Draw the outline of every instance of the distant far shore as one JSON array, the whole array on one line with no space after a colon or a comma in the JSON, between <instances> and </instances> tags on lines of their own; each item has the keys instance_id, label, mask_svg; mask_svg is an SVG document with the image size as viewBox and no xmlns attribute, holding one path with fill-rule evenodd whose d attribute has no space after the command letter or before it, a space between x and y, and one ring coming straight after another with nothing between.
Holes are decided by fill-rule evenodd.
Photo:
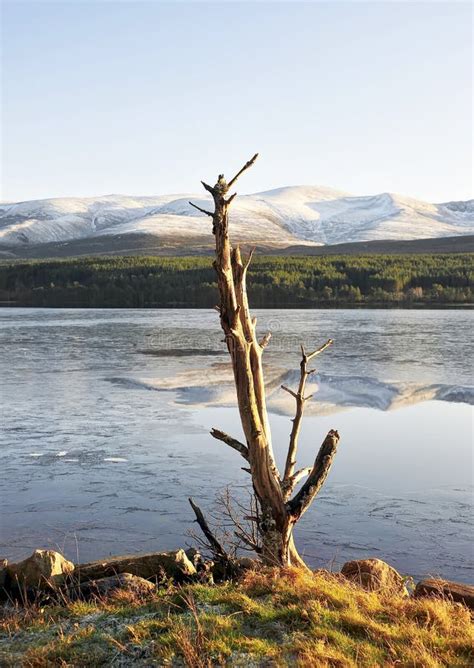
<instances>
[{"instance_id":1,"label":"distant far shore","mask_svg":"<svg viewBox=\"0 0 474 668\"><path fill-rule=\"evenodd\" d=\"M468 310L474 309L474 303L415 303L409 304L403 303L399 304L391 302L384 303L372 302L355 304L350 302L327 305L323 304L315 305L270 304L263 306L259 305L257 309L280 310L313 310L317 309L326 310L340 310L349 309L360 310L364 309L379 310ZM109 305L95 306L76 304L69 304L37 306L38 304L6 302L0 302L0 309L38 308L43 309L53 309L102 310L106 309L115 310L164 310L171 309L182 310L186 309L193 310L208 310L212 307L201 306L196 304L174 304L156 305L152 304L141 306L123 306Z\"/></svg>"},{"instance_id":2,"label":"distant far shore","mask_svg":"<svg viewBox=\"0 0 474 668\"><path fill-rule=\"evenodd\" d=\"M474 253L435 253L431 254L385 255L381 254L314 256L256 256L250 265L247 282L251 308L303 309L380 308L387 309L472 308L474 304ZM115 256L107 257L72 258L61 260L32 260L0 264L0 307L83 308L213 308L219 301L216 278L211 257L179 257Z\"/></svg>"}]
</instances>

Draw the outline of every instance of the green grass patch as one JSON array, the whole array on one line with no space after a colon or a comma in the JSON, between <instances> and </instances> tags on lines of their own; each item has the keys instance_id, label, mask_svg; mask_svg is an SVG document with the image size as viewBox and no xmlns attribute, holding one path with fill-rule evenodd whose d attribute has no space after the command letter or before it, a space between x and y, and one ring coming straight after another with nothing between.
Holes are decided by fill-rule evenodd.
<instances>
[{"instance_id":1,"label":"green grass patch","mask_svg":"<svg viewBox=\"0 0 474 668\"><path fill-rule=\"evenodd\" d=\"M212 586L196 584L159 591L145 599L125 594L94 603L73 602L61 608L4 609L0 621L0 665L20 667L130 665L183 665L196 668L224 665L241 666L368 666L472 666L474 662L472 647L473 627L469 611L461 605L438 599L415 599L369 593L328 573L305 574L295 571L264 570L247 574L241 581Z\"/></svg>"}]
</instances>

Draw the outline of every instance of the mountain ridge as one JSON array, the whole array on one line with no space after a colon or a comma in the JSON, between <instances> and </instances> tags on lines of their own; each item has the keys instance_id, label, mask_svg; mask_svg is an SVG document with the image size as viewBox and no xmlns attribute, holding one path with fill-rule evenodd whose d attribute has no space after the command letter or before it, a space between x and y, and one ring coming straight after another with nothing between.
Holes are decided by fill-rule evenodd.
<instances>
[{"instance_id":1,"label":"mountain ridge","mask_svg":"<svg viewBox=\"0 0 474 668\"><path fill-rule=\"evenodd\" d=\"M285 186L271 190L241 196L234 201L230 223L233 241L261 244L276 248L301 245L310 247L381 240L409 240L460 236L474 234L474 200L431 203L392 193L356 196L337 189L319 186ZM208 208L211 202L206 194L180 194L149 196L107 195L96 197L53 198L0 204L0 248L14 248L89 239L143 234L175 241L177 245L185 246L189 238L208 246L213 241L208 219L189 205L190 200L203 208Z\"/></svg>"}]
</instances>

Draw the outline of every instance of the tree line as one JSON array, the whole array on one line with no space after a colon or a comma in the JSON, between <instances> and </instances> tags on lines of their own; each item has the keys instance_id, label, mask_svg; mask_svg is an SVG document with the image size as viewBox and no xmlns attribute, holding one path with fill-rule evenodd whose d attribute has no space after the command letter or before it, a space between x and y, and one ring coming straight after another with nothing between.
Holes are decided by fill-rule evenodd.
<instances>
[{"instance_id":1,"label":"tree line","mask_svg":"<svg viewBox=\"0 0 474 668\"><path fill-rule=\"evenodd\" d=\"M249 298L255 308L333 307L359 305L407 306L472 304L474 300L474 253L454 254L430 254L335 256L269 256L255 257L250 266L248 277ZM71 259L50 261L36 260L0 264L0 302L4 305L57 307L112 307L135 308L160 307L213 307L218 299L216 277L210 257L117 257Z\"/></svg>"}]
</instances>

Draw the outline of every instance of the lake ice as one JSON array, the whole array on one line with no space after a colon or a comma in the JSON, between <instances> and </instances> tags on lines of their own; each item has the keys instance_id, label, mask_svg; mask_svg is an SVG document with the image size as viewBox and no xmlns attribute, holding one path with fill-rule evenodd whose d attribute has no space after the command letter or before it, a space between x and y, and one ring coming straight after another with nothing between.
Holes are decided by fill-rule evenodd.
<instances>
[{"instance_id":1,"label":"lake ice","mask_svg":"<svg viewBox=\"0 0 474 668\"><path fill-rule=\"evenodd\" d=\"M114 553L177 548L192 542L187 533L193 518L186 498L191 495L205 508L212 508L216 492L231 483L236 495L245 494L249 481L237 454L209 436L211 426L241 436L228 362L216 313L202 310L102 310L4 309L0 311L2 425L0 443L3 464L0 485L0 555L12 559L24 557L35 547L61 548L69 558L87 560ZM336 344L317 360L318 371L301 438L299 465L310 465L328 429L337 428L342 436L339 450L326 485L295 531L297 544L311 565L336 567L349 558L376 556L417 577L432 574L469 582L473 580L472 523L472 407L474 392L470 359L473 312L458 310L269 310L256 312L262 334L271 329L273 337L264 357L275 454L281 463L290 432L291 398L279 389L282 382L291 385L297 378L300 342L316 347L331 336Z\"/></svg>"}]
</instances>

